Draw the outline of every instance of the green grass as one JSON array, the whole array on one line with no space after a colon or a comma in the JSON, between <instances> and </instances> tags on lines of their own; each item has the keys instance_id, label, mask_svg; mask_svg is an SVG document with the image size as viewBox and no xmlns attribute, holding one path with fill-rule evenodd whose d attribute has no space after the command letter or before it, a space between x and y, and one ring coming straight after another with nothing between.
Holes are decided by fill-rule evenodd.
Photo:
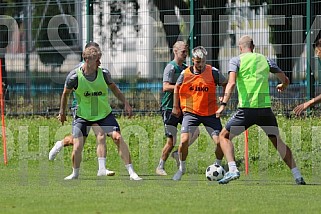
<instances>
[{"instance_id":1,"label":"green grass","mask_svg":"<svg viewBox=\"0 0 321 214\"><path fill-rule=\"evenodd\" d=\"M73 181L63 181L64 177L71 173L71 163L70 158L71 148L65 148L58 156L56 160L51 162L47 160L48 152L54 142L70 131L70 126L62 128L56 119L33 118L7 119L7 127L9 162L6 167L0 158L0 213L211 213L319 213L320 204L318 200L321 191L320 142L320 120L316 118L310 118L303 120L295 119L289 120L282 117L278 118L283 137L294 153L298 164L308 184L304 186L295 185L290 171L280 159L277 154L258 129L254 127L249 130L250 164L250 174L245 177L243 162L239 168L241 172L241 178L226 185L219 185L215 182L207 182L204 174L205 168L213 162L214 158L213 152L214 146L203 129L199 140L190 149L187 161L187 173L180 182L175 182L170 179L176 171L175 163L170 157L166 164L166 169L169 175L164 177L156 176L154 172L157 165L164 142L162 122L159 116L129 118L118 118L125 139L129 144L135 169L144 180L140 182L130 181L124 166L117 154L115 146L109 138L108 145L107 167L116 171L115 177L96 177L97 163L95 149L94 136L90 136L85 146L80 179ZM236 156L240 161L243 157L244 136L235 139ZM225 117L223 124L227 121Z\"/></svg>"}]
</instances>

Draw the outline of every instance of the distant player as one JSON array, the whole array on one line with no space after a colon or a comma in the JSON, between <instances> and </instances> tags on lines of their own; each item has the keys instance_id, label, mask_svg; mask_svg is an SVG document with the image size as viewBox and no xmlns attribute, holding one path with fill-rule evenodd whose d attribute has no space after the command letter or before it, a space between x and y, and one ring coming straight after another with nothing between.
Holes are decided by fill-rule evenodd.
<instances>
[{"instance_id":1,"label":"distant player","mask_svg":"<svg viewBox=\"0 0 321 214\"><path fill-rule=\"evenodd\" d=\"M174 59L168 63L164 70L163 77L163 87L164 95L162 99L162 106L161 106L163 121L165 129L165 134L167 139L165 144L162 150L162 154L158 165L156 169L156 174L163 176L167 175L165 168L165 163L168 158L170 153L174 147L176 143L177 135L177 128L178 124L182 122L183 116L177 117L172 115L174 89L177 79L180 75L183 70L187 68L184 62L185 62L187 56L188 48L187 44L182 41L177 41L173 47ZM199 129L196 129L189 143L190 146L197 138L199 134ZM179 162L178 151L173 151L172 156L176 161L179 168Z\"/></svg>"},{"instance_id":2,"label":"distant player","mask_svg":"<svg viewBox=\"0 0 321 214\"><path fill-rule=\"evenodd\" d=\"M296 115L300 115L303 111L312 106L316 104L321 102L321 94L314 98L313 98L310 100L295 107L294 110L293 110ZM317 56L321 59L321 39L317 40L317 41L315 45L315 52Z\"/></svg>"}]
</instances>

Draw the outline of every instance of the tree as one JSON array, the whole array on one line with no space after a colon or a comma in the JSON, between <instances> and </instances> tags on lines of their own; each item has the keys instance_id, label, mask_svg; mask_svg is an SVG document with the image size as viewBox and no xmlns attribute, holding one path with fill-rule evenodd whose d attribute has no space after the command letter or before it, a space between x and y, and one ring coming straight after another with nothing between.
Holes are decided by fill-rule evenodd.
<instances>
[{"instance_id":1,"label":"tree","mask_svg":"<svg viewBox=\"0 0 321 214\"><path fill-rule=\"evenodd\" d=\"M226 8L225 9L226 0L201 0L195 1L194 24L195 42L195 46L202 45L202 22L203 24L202 15L208 15L212 17L211 21L207 23L211 25L212 32L210 32L213 36L212 35L210 47L206 47L208 50L210 57L208 58L214 60L212 64L219 69L218 56L220 47L219 42L219 38L218 34L223 32L219 32L219 16L225 14ZM153 2L158 9L160 14L160 20L162 21L166 35L166 39L170 50L176 41L180 33L180 26L175 24L169 25L165 23L165 16L167 15L176 16L175 7L179 8L180 14L183 15L190 15L189 5L185 1L181 0L154 0Z\"/></svg>"},{"instance_id":2,"label":"tree","mask_svg":"<svg viewBox=\"0 0 321 214\"><path fill-rule=\"evenodd\" d=\"M153 2L156 7L158 8L160 16L160 19L163 24L164 29L166 36L167 43L170 50L171 55L172 53L172 48L176 41L180 33L180 28L179 24L171 24L165 23L165 17L168 16L176 16L175 9L175 7L178 7L181 15L185 15L189 14L189 11L188 6L185 1L181 0L154 0Z\"/></svg>"}]
</instances>

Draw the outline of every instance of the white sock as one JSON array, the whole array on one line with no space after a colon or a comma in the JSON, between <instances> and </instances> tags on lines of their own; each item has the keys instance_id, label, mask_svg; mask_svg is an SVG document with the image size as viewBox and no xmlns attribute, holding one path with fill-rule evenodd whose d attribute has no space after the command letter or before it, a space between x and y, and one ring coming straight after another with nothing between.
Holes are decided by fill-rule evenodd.
<instances>
[{"instance_id":1,"label":"white sock","mask_svg":"<svg viewBox=\"0 0 321 214\"><path fill-rule=\"evenodd\" d=\"M55 147L60 149L61 148L63 147L63 141L58 141L55 143Z\"/></svg>"},{"instance_id":2,"label":"white sock","mask_svg":"<svg viewBox=\"0 0 321 214\"><path fill-rule=\"evenodd\" d=\"M179 170L183 172L187 171L186 170L186 161L183 161L179 160L180 162Z\"/></svg>"},{"instance_id":3,"label":"white sock","mask_svg":"<svg viewBox=\"0 0 321 214\"><path fill-rule=\"evenodd\" d=\"M130 174L134 173L133 165L132 164L129 164L125 165L125 166L128 171L129 175L132 175Z\"/></svg>"},{"instance_id":4,"label":"white sock","mask_svg":"<svg viewBox=\"0 0 321 214\"><path fill-rule=\"evenodd\" d=\"M298 168L296 167L291 169L293 176L295 179L299 178L303 177L302 176Z\"/></svg>"},{"instance_id":5,"label":"white sock","mask_svg":"<svg viewBox=\"0 0 321 214\"><path fill-rule=\"evenodd\" d=\"M73 168L73 170L72 174L77 177L79 176L79 170L81 169L77 168Z\"/></svg>"},{"instance_id":6,"label":"white sock","mask_svg":"<svg viewBox=\"0 0 321 214\"><path fill-rule=\"evenodd\" d=\"M99 170L106 170L106 158L102 157L98 157L98 160Z\"/></svg>"},{"instance_id":7,"label":"white sock","mask_svg":"<svg viewBox=\"0 0 321 214\"><path fill-rule=\"evenodd\" d=\"M216 159L214 163L215 164L220 165L221 167L222 160Z\"/></svg>"},{"instance_id":8,"label":"white sock","mask_svg":"<svg viewBox=\"0 0 321 214\"><path fill-rule=\"evenodd\" d=\"M160 159L159 163L158 168L163 169L164 169L164 167L165 161L161 159Z\"/></svg>"},{"instance_id":9,"label":"white sock","mask_svg":"<svg viewBox=\"0 0 321 214\"><path fill-rule=\"evenodd\" d=\"M229 172L234 172L239 170L237 169L235 161L230 161L232 162L228 162Z\"/></svg>"}]
</instances>

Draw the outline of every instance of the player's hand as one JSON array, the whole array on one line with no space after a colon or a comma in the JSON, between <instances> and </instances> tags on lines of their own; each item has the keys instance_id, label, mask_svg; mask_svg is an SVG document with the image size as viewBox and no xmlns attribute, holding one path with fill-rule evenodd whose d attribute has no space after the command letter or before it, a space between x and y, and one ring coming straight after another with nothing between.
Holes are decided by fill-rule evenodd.
<instances>
[{"instance_id":1,"label":"player's hand","mask_svg":"<svg viewBox=\"0 0 321 214\"><path fill-rule=\"evenodd\" d=\"M57 118L62 124L63 126L64 124L64 122L67 121L66 116L65 114L60 114L59 112L59 116L58 114Z\"/></svg>"},{"instance_id":2,"label":"player's hand","mask_svg":"<svg viewBox=\"0 0 321 214\"><path fill-rule=\"evenodd\" d=\"M278 84L276 87L276 88L278 92L282 92L283 91L287 88L288 84L284 83L280 83L282 84Z\"/></svg>"},{"instance_id":3,"label":"player's hand","mask_svg":"<svg viewBox=\"0 0 321 214\"><path fill-rule=\"evenodd\" d=\"M179 107L173 107L172 111L172 115L178 118L180 117L182 113Z\"/></svg>"},{"instance_id":4,"label":"player's hand","mask_svg":"<svg viewBox=\"0 0 321 214\"><path fill-rule=\"evenodd\" d=\"M220 105L220 106L216 112L216 118L220 118L221 115L225 108L225 105Z\"/></svg>"},{"instance_id":5,"label":"player's hand","mask_svg":"<svg viewBox=\"0 0 321 214\"><path fill-rule=\"evenodd\" d=\"M133 113L132 108L127 102L124 107L125 109L125 113L126 111L127 115L129 118L132 117Z\"/></svg>"},{"instance_id":6,"label":"player's hand","mask_svg":"<svg viewBox=\"0 0 321 214\"><path fill-rule=\"evenodd\" d=\"M301 104L297 106L293 109L293 113L294 112L296 116L298 116L305 110L309 107L308 103L304 103L302 104Z\"/></svg>"}]
</instances>

